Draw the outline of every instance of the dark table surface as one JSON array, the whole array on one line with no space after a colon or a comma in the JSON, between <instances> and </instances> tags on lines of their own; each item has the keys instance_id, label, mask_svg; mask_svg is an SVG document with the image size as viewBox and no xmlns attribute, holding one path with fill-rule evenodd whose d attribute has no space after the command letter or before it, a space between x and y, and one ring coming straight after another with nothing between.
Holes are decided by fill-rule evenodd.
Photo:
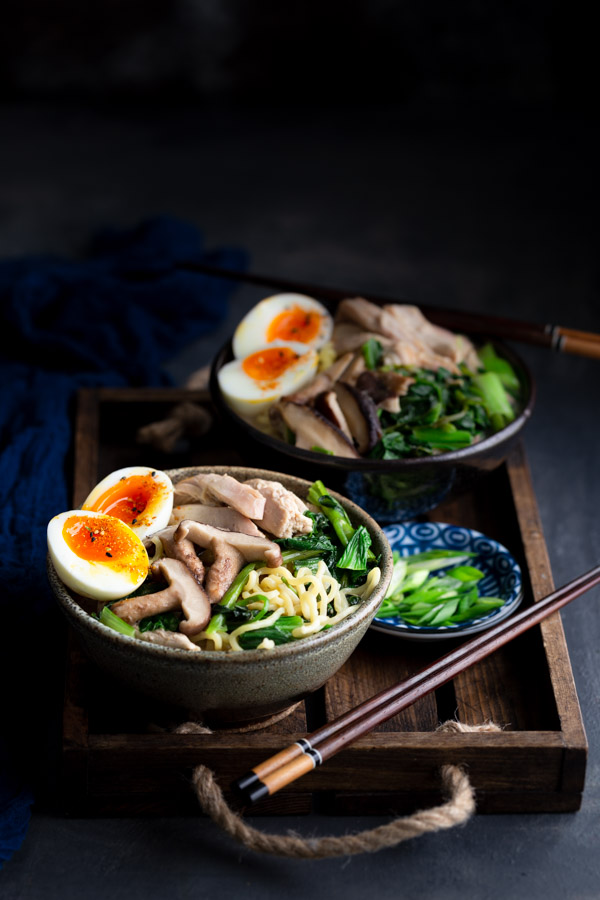
<instances>
[{"instance_id":1,"label":"dark table surface","mask_svg":"<svg viewBox=\"0 0 600 900\"><path fill-rule=\"evenodd\" d=\"M39 108L21 105L0 109L0 253L4 256L35 252L79 253L92 230L104 224L131 224L148 215L167 212L199 224L211 245L227 243L247 247L257 271L396 297L600 331L597 196L598 133L591 125L564 118L522 116L418 121L388 109L275 110ZM202 818L67 820L60 816L52 799L58 735L50 734L48 764L42 763L47 791L34 814L27 841L0 875L3 898L137 898L205 896L305 896L465 898L597 898L600 894L600 752L599 593L596 589L562 613L590 748L587 781L581 810L577 814L481 816L459 829L422 838L376 855L311 863L261 857L241 849ZM524 346L520 351L537 376L538 403L525 439L555 581L559 585L597 564L600 554L598 454L600 362ZM219 333L196 343L168 366L178 382L206 362L243 313L265 293L240 287ZM315 817L255 819L263 830L281 834L292 827L304 835L341 834L387 821L382 819ZM61 700L58 679L50 697L58 721Z\"/></svg>"}]
</instances>

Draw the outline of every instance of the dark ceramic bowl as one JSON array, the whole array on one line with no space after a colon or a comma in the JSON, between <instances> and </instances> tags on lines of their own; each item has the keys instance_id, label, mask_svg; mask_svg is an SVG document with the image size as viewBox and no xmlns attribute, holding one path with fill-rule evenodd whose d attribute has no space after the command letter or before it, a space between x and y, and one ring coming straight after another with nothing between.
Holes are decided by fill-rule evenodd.
<instances>
[{"instance_id":1,"label":"dark ceramic bowl","mask_svg":"<svg viewBox=\"0 0 600 900\"><path fill-rule=\"evenodd\" d=\"M82 608L81 600L62 583L48 556L48 574L51 586L62 611L77 634L85 652L102 669L134 689L199 716L222 723L258 720L287 708L324 684L345 662L366 632L385 593L391 577L392 559L389 544L382 530L365 512L343 497L336 495L355 526L364 525L371 535L373 552L381 557L381 580L370 596L339 624L328 630L270 650L253 650L236 653L226 653L211 651L193 652L154 645L117 633L102 625ZM311 484L298 478L253 468L215 466L177 469L168 472L174 483L201 472L231 475L240 479L260 477L278 481L304 499Z\"/></svg>"},{"instance_id":2,"label":"dark ceramic bowl","mask_svg":"<svg viewBox=\"0 0 600 900\"><path fill-rule=\"evenodd\" d=\"M409 458L400 460L350 459L300 449L261 431L240 416L226 403L218 385L218 374L222 366L233 358L230 340L217 354L211 367L210 388L212 398L223 419L234 432L234 439L244 447L245 460L250 463L260 460L263 465L276 468L293 468L294 472L312 481L318 478L345 494L381 523L405 521L433 509L443 501L467 488L482 474L498 467L505 459L532 413L535 399L535 387L532 375L523 360L506 345L494 341L497 352L511 363L522 386L523 406L518 416L507 427L469 447L424 458Z\"/></svg>"}]
</instances>

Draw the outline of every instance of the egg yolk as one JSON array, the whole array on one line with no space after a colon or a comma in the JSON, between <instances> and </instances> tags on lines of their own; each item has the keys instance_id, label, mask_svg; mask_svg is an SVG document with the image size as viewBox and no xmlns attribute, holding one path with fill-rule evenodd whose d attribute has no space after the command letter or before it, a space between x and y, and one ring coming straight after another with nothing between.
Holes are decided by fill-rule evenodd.
<instances>
[{"instance_id":1,"label":"egg yolk","mask_svg":"<svg viewBox=\"0 0 600 900\"><path fill-rule=\"evenodd\" d=\"M295 351L287 347L278 347L258 351L245 358L242 363L242 369L251 379L259 381L276 380L292 365L301 358Z\"/></svg>"},{"instance_id":2,"label":"egg yolk","mask_svg":"<svg viewBox=\"0 0 600 900\"><path fill-rule=\"evenodd\" d=\"M122 526L119 521L103 518L79 515L70 517L64 522L62 534L65 543L76 556L89 562L97 562L120 572L130 574L132 581L138 580L140 575L148 571L148 558L143 546L137 537Z\"/></svg>"},{"instance_id":3,"label":"egg yolk","mask_svg":"<svg viewBox=\"0 0 600 900\"><path fill-rule=\"evenodd\" d=\"M302 343L308 343L312 341L318 336L321 326L322 317L318 312L306 310L299 306L295 306L278 314L271 322L267 331L267 339L269 343L275 340L295 341Z\"/></svg>"},{"instance_id":4,"label":"egg yolk","mask_svg":"<svg viewBox=\"0 0 600 900\"><path fill-rule=\"evenodd\" d=\"M163 496L167 491L166 487L149 474L125 476L110 487L92 504L83 507L89 509L118 518L132 527L143 524L151 524L152 519L149 515L151 509Z\"/></svg>"}]
</instances>

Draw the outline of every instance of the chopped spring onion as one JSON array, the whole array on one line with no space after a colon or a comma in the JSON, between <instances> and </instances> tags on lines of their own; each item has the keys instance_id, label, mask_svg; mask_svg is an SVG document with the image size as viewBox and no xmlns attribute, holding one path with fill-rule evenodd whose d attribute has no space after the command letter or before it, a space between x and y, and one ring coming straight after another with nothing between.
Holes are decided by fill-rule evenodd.
<instances>
[{"instance_id":1,"label":"chopped spring onion","mask_svg":"<svg viewBox=\"0 0 600 900\"><path fill-rule=\"evenodd\" d=\"M409 624L432 627L443 626L467 621L486 615L494 609L504 605L504 600L492 597L479 597L477 583L485 576L482 571L472 566L462 564L468 558L477 554L468 552L458 555L455 551L433 550L403 558L394 553L394 571L389 592L378 610L377 618L399 617ZM433 574L437 570L441 570L439 574Z\"/></svg>"},{"instance_id":2,"label":"chopped spring onion","mask_svg":"<svg viewBox=\"0 0 600 900\"><path fill-rule=\"evenodd\" d=\"M252 562L245 566L239 573L223 596L219 604L228 608L232 608L236 603L251 572L261 564L260 562Z\"/></svg>"},{"instance_id":3,"label":"chopped spring onion","mask_svg":"<svg viewBox=\"0 0 600 900\"><path fill-rule=\"evenodd\" d=\"M99 621L103 624L121 634L133 637L135 634L135 628L127 623L111 611L108 606L104 606L99 617Z\"/></svg>"}]
</instances>

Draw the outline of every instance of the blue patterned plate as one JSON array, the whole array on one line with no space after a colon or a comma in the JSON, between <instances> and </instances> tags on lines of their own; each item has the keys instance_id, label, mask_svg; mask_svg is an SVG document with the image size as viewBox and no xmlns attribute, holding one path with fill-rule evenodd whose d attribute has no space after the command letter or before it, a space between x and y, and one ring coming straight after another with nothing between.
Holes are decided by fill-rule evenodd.
<instances>
[{"instance_id":1,"label":"blue patterned plate","mask_svg":"<svg viewBox=\"0 0 600 900\"><path fill-rule=\"evenodd\" d=\"M520 567L509 551L503 546L480 532L454 525L435 522L407 522L386 526L384 530L392 549L404 557L434 549L475 552L477 556L469 559L467 564L480 569L486 574L478 585L481 595L499 597L505 599L504 605L493 610L484 617L446 626L425 626L411 625L398 617L374 618L371 629L407 639L429 641L469 635L484 630L505 618L517 609L522 599L522 579Z\"/></svg>"}]
</instances>

